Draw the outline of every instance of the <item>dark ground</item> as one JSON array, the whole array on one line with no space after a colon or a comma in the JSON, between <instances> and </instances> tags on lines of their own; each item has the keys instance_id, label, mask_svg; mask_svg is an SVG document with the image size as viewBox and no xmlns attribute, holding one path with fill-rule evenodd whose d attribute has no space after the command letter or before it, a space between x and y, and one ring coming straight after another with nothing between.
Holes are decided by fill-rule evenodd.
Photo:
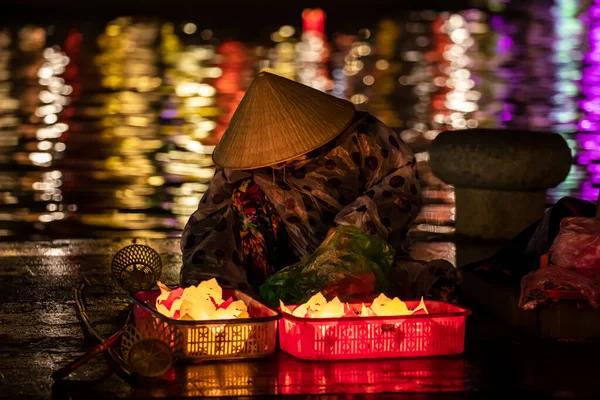
<instances>
[{"instance_id":1,"label":"dark ground","mask_svg":"<svg viewBox=\"0 0 600 400\"><path fill-rule=\"evenodd\" d=\"M91 347L92 342L86 340L74 306L74 289L84 277L91 283L86 294L89 316L101 333L107 336L123 325L126 313L127 297L110 279L108 271L112 254L131 242L105 239L0 244L0 365L1 397L72 398L104 398L112 396L134 398L193 396L256 396L262 398L276 394L300 396L345 394L350 398L358 397L397 398L392 393L416 393L413 398L506 398L519 395L523 398L599 398L600 388L597 383L600 344L587 342L538 340L517 332L506 324L477 309L468 320L465 354L455 357L318 363L299 361L284 354L265 360L246 362L212 363L178 368L174 382L167 384L145 382L132 387L115 375L107 373L107 362L100 356L69 377L72 381L102 379L98 381L52 385L51 373ZM143 241L158 250L164 261L163 279L168 283L176 283L180 259L177 239Z\"/></svg>"}]
</instances>

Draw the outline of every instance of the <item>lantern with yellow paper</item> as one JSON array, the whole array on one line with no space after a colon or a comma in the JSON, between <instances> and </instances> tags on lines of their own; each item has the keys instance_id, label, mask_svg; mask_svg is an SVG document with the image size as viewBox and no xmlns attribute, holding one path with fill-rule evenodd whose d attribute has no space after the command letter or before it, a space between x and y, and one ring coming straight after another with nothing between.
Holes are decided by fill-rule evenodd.
<instances>
[{"instance_id":1,"label":"lantern with yellow paper","mask_svg":"<svg viewBox=\"0 0 600 400\"><path fill-rule=\"evenodd\" d=\"M191 287L170 289L158 281L159 291L140 292L135 295L134 317L139 321L149 318L160 319L176 326L181 330L183 338L182 353L185 357L197 360L249 358L263 357L274 353L276 340L276 321L278 314L240 291L223 290L214 278Z\"/></svg>"},{"instance_id":2,"label":"lantern with yellow paper","mask_svg":"<svg viewBox=\"0 0 600 400\"><path fill-rule=\"evenodd\" d=\"M382 294L369 303L343 303L336 297L328 301L321 293L317 293L302 305L286 305L280 301L280 307L283 317L279 323L279 331L280 345L283 350L301 359L326 360L430 356L439 355L461 354L464 349L464 336L466 317L470 314L470 310L450 303L435 301L403 301L396 297L392 299Z\"/></svg>"}]
</instances>

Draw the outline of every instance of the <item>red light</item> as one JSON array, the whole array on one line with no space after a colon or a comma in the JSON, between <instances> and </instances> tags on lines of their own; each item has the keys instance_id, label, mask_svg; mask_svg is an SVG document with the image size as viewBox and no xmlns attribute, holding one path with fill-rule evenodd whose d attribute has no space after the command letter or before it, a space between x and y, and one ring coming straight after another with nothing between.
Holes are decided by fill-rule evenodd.
<instances>
[{"instance_id":1,"label":"red light","mask_svg":"<svg viewBox=\"0 0 600 400\"><path fill-rule=\"evenodd\" d=\"M305 9L302 14L303 24L303 32L313 32L321 34L324 34L324 27L326 16L323 10L319 9Z\"/></svg>"}]
</instances>

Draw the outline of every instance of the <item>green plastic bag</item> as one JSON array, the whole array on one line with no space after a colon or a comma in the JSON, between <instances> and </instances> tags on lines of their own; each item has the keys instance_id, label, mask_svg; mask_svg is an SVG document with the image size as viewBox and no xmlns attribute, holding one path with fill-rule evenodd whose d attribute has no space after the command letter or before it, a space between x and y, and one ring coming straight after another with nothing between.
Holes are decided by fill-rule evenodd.
<instances>
[{"instance_id":1,"label":"green plastic bag","mask_svg":"<svg viewBox=\"0 0 600 400\"><path fill-rule=\"evenodd\" d=\"M328 300L337 296L343 301L369 300L375 294L389 292L388 274L392 265L395 253L393 249L387 242L376 236L366 234L356 227L339 226L330 234L313 255L302 261L284 268L270 277L260 289L260 296L265 304L272 307L279 306L279 299L286 304L302 304L315 294L321 291Z\"/></svg>"}]
</instances>

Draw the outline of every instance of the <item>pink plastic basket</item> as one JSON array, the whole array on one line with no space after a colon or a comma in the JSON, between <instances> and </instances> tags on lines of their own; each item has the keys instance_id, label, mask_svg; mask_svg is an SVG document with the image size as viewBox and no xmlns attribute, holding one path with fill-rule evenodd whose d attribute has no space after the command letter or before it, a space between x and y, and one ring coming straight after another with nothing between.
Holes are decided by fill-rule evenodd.
<instances>
[{"instance_id":1,"label":"pink plastic basket","mask_svg":"<svg viewBox=\"0 0 600 400\"><path fill-rule=\"evenodd\" d=\"M429 314L395 317L353 317L317 319L313 318L300 318L284 313L279 322L279 336L281 349L290 354L301 359L312 360L334 360L406 357L416 357L461 354L464 350L464 341L466 317L471 314L470 310L453 304L436 301L425 301ZM419 301L407 301L408 308L417 308ZM362 304L350 304L354 310L360 310ZM297 306L289 306L292 311Z\"/></svg>"},{"instance_id":2,"label":"pink plastic basket","mask_svg":"<svg viewBox=\"0 0 600 400\"><path fill-rule=\"evenodd\" d=\"M154 318L158 326L167 324L178 328L182 334L181 348L172 350L183 355L185 359L191 361L220 360L226 360L267 357L273 354L276 350L277 324L280 314L274 311L242 292L224 290L223 294L225 298L232 296L237 300L243 300L247 305L250 318L244 319L197 321L183 321L171 319L159 313L154 306L156 299L160 293L159 291L148 291L136 293L133 297L134 303L133 315L135 324L139 324Z\"/></svg>"}]
</instances>

